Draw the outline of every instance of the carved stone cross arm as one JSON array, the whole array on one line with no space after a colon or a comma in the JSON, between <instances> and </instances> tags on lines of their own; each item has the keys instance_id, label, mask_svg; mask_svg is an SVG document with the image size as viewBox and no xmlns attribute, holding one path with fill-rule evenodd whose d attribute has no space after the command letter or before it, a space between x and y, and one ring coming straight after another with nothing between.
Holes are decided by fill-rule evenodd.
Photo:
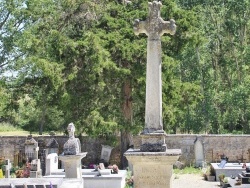
<instances>
[{"instance_id":1,"label":"carved stone cross arm","mask_svg":"<svg viewBox=\"0 0 250 188\"><path fill-rule=\"evenodd\" d=\"M139 19L136 19L134 23L134 31L136 35L139 35L140 33L144 33L148 36L149 40L160 40L160 37L165 33L169 33L174 36L176 29L175 21L172 19L169 21L164 21L160 16L160 7L162 6L161 2L155 1L151 2L153 3L149 2L149 14L148 18L144 21L140 21Z\"/></svg>"},{"instance_id":2,"label":"carved stone cross arm","mask_svg":"<svg viewBox=\"0 0 250 188\"><path fill-rule=\"evenodd\" d=\"M159 34L161 36L165 33L170 33L168 34L174 35L176 31L176 29L175 20L171 19L169 20L171 21L162 21L162 28Z\"/></svg>"}]
</instances>

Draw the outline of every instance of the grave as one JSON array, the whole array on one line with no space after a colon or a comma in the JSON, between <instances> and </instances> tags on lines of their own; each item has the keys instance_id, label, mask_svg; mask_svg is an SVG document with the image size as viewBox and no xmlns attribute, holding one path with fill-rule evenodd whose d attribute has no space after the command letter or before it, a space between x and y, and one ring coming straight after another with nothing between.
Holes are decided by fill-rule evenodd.
<instances>
[{"instance_id":1,"label":"grave","mask_svg":"<svg viewBox=\"0 0 250 188\"><path fill-rule=\"evenodd\" d=\"M126 170L121 170L116 174L111 174L111 169L105 169L104 164L99 164L102 170L90 169L81 169L81 159L82 157L78 139L74 137L74 133L75 129L72 123L68 127L69 135L69 139L64 145L64 155L58 156L58 158L56 153L52 153L47 156L46 163L46 175L43 177L46 178L63 179L63 184L59 188L64 188L72 187L72 184L86 188L124 188L126 183L125 181L126 177ZM58 169L58 159L62 160L65 165L65 173L63 169ZM82 153L85 155L87 153Z\"/></svg>"},{"instance_id":2,"label":"grave","mask_svg":"<svg viewBox=\"0 0 250 188\"><path fill-rule=\"evenodd\" d=\"M37 178L42 177L42 173L40 159L38 159L38 152L39 150L38 143L33 137L32 139L32 135L29 135L25 142L25 155L27 159L27 160L31 160L31 164L30 177L33 178Z\"/></svg>"},{"instance_id":3,"label":"grave","mask_svg":"<svg viewBox=\"0 0 250 188\"><path fill-rule=\"evenodd\" d=\"M219 175L221 174L225 174L225 177L230 177L232 176L237 177L239 173L242 173L243 169L242 167L244 163L230 163L226 162L228 163L223 162L224 160L223 161L222 159L222 163L211 163L211 165L215 172L216 180L217 181L219 181ZM247 167L248 165L249 167L250 163L246 163Z\"/></svg>"},{"instance_id":4,"label":"grave","mask_svg":"<svg viewBox=\"0 0 250 188\"><path fill-rule=\"evenodd\" d=\"M163 129L162 112L162 91L161 68L161 42L160 37L165 33L174 34L176 29L175 21L172 19L169 21L164 21L160 16L160 9L162 5L161 2L154 1L148 3L149 7L149 15L146 21L135 20L134 29L135 34L145 33L148 37L147 44L147 57L146 80L146 93L145 116L145 126L143 131L141 134L141 143L140 149L130 149L124 154L128 160L133 166L134 182L134 188L149 188L153 187L162 188L172 188L172 175L173 165L178 159L181 154L181 149L167 149L167 146L165 142L166 133Z\"/></svg>"},{"instance_id":5,"label":"grave","mask_svg":"<svg viewBox=\"0 0 250 188\"><path fill-rule=\"evenodd\" d=\"M58 147L59 149L59 145L58 142L54 139L56 138L51 138L46 145L47 153L49 154L53 153L57 153L57 155L59 150Z\"/></svg>"},{"instance_id":6,"label":"grave","mask_svg":"<svg viewBox=\"0 0 250 188\"><path fill-rule=\"evenodd\" d=\"M38 152L39 150L38 143L33 137L32 139L32 135L29 135L26 140L25 143L25 154L26 158L34 160L32 159L38 159Z\"/></svg>"},{"instance_id":7,"label":"grave","mask_svg":"<svg viewBox=\"0 0 250 188\"><path fill-rule=\"evenodd\" d=\"M118 174L112 174L108 173L107 175L100 175L99 171L98 171L94 169L81 169L81 171L83 182L84 188L124 188L126 183L126 175L127 171L125 170L119 170ZM51 172L51 174L47 176L44 176L44 178L48 178L61 179L65 177L65 173L62 169L58 169L58 171Z\"/></svg>"},{"instance_id":8,"label":"grave","mask_svg":"<svg viewBox=\"0 0 250 188\"><path fill-rule=\"evenodd\" d=\"M5 164L3 168L3 169L5 172L5 178L10 178L10 170L12 165L11 164L9 159L7 159L5 160Z\"/></svg>"},{"instance_id":9,"label":"grave","mask_svg":"<svg viewBox=\"0 0 250 188\"><path fill-rule=\"evenodd\" d=\"M108 163L110 158L110 157L113 147L106 145L102 145L101 156L101 160L105 160L103 161Z\"/></svg>"},{"instance_id":10,"label":"grave","mask_svg":"<svg viewBox=\"0 0 250 188\"><path fill-rule=\"evenodd\" d=\"M243 172L238 174L238 178L241 182L243 184L250 184L250 172L242 171Z\"/></svg>"},{"instance_id":11,"label":"grave","mask_svg":"<svg viewBox=\"0 0 250 188\"><path fill-rule=\"evenodd\" d=\"M58 157L57 153L50 153L52 154L48 154L48 156L46 158L46 171L45 175L49 175L53 172L57 172L58 170Z\"/></svg>"},{"instance_id":12,"label":"grave","mask_svg":"<svg viewBox=\"0 0 250 188\"><path fill-rule=\"evenodd\" d=\"M196 139L194 144L195 160L195 166L198 167L205 167L203 166L204 164L205 159L204 156L204 147L203 142L200 137L196 137L198 138Z\"/></svg>"}]
</instances>

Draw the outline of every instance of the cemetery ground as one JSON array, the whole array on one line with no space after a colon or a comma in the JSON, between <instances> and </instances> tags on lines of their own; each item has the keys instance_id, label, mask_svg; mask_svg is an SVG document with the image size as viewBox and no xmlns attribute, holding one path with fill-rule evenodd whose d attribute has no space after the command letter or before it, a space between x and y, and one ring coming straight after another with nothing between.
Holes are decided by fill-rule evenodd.
<instances>
[{"instance_id":1,"label":"cemetery ground","mask_svg":"<svg viewBox=\"0 0 250 188\"><path fill-rule=\"evenodd\" d=\"M220 187L218 182L213 181L211 182L204 179L204 174L202 170L198 168L188 167L185 168L181 170L177 169L174 169L173 179L173 183L172 187L175 188L211 188Z\"/></svg>"},{"instance_id":2,"label":"cemetery ground","mask_svg":"<svg viewBox=\"0 0 250 188\"><path fill-rule=\"evenodd\" d=\"M219 182L212 181L212 182L204 180L204 177L200 174L174 174L174 178L172 186L174 188L219 188Z\"/></svg>"}]
</instances>

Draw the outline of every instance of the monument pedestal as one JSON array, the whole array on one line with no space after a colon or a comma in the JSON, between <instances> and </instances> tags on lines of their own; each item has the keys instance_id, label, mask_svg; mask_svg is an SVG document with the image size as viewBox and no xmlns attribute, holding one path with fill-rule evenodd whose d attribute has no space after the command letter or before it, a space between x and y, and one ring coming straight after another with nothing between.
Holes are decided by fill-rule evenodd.
<instances>
[{"instance_id":1,"label":"monument pedestal","mask_svg":"<svg viewBox=\"0 0 250 188\"><path fill-rule=\"evenodd\" d=\"M81 153L74 155L69 155L59 156L59 160L61 160L64 164L65 174L65 178L82 178L81 167L81 159L85 157L87 153L88 152L83 152L85 153Z\"/></svg>"},{"instance_id":2,"label":"monument pedestal","mask_svg":"<svg viewBox=\"0 0 250 188\"><path fill-rule=\"evenodd\" d=\"M181 154L181 150L179 149L168 149L164 152L142 152L139 150L129 149L128 151L124 153L124 154L130 163L132 163L133 167L134 183L134 188L150 188L154 187L161 188L172 188L172 175L173 165L178 159Z\"/></svg>"}]
</instances>

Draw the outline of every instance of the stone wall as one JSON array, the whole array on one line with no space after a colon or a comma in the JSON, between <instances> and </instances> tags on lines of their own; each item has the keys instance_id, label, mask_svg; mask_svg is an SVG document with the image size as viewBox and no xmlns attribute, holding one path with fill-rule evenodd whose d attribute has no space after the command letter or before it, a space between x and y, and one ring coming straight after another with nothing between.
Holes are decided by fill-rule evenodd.
<instances>
[{"instance_id":1,"label":"stone wall","mask_svg":"<svg viewBox=\"0 0 250 188\"><path fill-rule=\"evenodd\" d=\"M219 155L225 154L229 159L229 161L236 161L244 159L248 162L250 161L250 135L167 135L166 138L167 147L170 149L182 149L182 154L179 160L187 165L191 165L195 164L194 142L198 139L203 143L204 154L205 156L205 161L209 163L219 161ZM4 157L10 159L13 163L14 159L14 155L20 151L24 151L24 143L27 137L15 136L0 136L0 157ZM81 143L82 152L88 152L87 156L83 159L83 163L86 165L90 163L96 163L100 160L101 150L101 145L104 144L104 141L99 139L95 139L88 137L80 137ZM112 151L110 159L110 163L120 165L120 147L116 146ZM47 144L52 137L50 136L34 136L34 138L39 144L39 149L45 149ZM69 138L66 136L53 136L57 141L59 145L59 154L61 154L63 145L67 140ZM135 148L139 148L140 144L140 140L139 136L135 136L133 140Z\"/></svg>"},{"instance_id":2,"label":"stone wall","mask_svg":"<svg viewBox=\"0 0 250 188\"><path fill-rule=\"evenodd\" d=\"M167 135L166 138L167 147L170 149L181 149L182 154L179 160L187 165L191 165L195 164L195 160L194 145L197 139L201 140L203 144L205 162L209 163L216 162L220 161L220 156L223 154L229 158L229 161L238 161L243 159L250 163L250 135ZM140 144L140 141L137 136L134 140L135 147L138 148Z\"/></svg>"},{"instance_id":3,"label":"stone wall","mask_svg":"<svg viewBox=\"0 0 250 188\"><path fill-rule=\"evenodd\" d=\"M24 153L24 148L25 150L24 144L27 137L23 136L1 136L0 139L0 157L4 157L12 162L14 161L14 156L19 153ZM103 140L99 139L95 139L88 137L82 137L78 139L80 139L82 152L88 152L87 156L82 160L84 165L88 165L88 164L92 163L96 164L100 160L102 144L106 143ZM54 138L58 143L59 147L59 151L58 154L59 156L62 152L64 143L68 140L68 136L33 136L34 139L38 142L39 150L40 151L47 148L46 147L47 143L49 143L50 139ZM112 162L112 164L118 164L119 166L120 158L120 153L119 146L118 146L113 149L110 159L110 162Z\"/></svg>"}]
</instances>

